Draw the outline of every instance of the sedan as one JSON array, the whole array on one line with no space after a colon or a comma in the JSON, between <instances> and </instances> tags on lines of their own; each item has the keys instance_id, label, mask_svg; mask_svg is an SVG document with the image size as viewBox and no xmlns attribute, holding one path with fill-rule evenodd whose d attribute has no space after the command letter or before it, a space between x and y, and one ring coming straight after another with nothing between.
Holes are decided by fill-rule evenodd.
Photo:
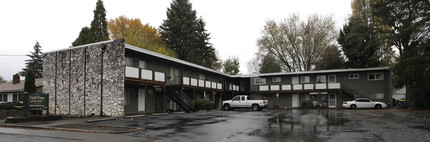
<instances>
[{"instance_id":1,"label":"sedan","mask_svg":"<svg viewBox=\"0 0 430 142\"><path fill-rule=\"evenodd\" d=\"M358 98L352 101L345 101L342 106L345 108L349 108L353 109L360 108L385 108L388 106L383 102L381 102L373 101L367 98Z\"/></svg>"}]
</instances>

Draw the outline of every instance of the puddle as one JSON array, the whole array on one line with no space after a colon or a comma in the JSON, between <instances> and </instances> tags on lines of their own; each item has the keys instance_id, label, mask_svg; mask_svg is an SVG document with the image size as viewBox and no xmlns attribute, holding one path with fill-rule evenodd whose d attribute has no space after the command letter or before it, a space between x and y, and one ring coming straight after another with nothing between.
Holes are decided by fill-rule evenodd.
<instances>
[{"instance_id":1,"label":"puddle","mask_svg":"<svg viewBox=\"0 0 430 142\"><path fill-rule=\"evenodd\" d=\"M305 111L296 112L292 111L286 111L272 117L267 120L267 125L260 129L256 129L247 134L250 136L256 136L263 137L271 141L278 141L283 139L287 140L300 141L324 141L328 138L319 135L331 131L336 130L336 127L340 127L344 125L351 120L345 118L341 115L335 111L321 110L307 110ZM360 132L359 130L354 132Z\"/></svg>"}]
</instances>

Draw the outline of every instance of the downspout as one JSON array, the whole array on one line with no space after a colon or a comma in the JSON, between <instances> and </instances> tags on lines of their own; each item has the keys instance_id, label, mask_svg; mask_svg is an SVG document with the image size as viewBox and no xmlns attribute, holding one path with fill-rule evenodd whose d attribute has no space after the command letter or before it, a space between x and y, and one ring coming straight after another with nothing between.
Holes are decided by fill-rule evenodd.
<instances>
[{"instance_id":1,"label":"downspout","mask_svg":"<svg viewBox=\"0 0 430 142\"><path fill-rule=\"evenodd\" d=\"M69 94L68 92L69 98L69 105L68 103L69 107L68 113L70 116L71 106L71 62L72 64L71 58L72 50L68 50L70 51L69 54L69 88L68 90Z\"/></svg>"},{"instance_id":2,"label":"downspout","mask_svg":"<svg viewBox=\"0 0 430 142\"><path fill-rule=\"evenodd\" d=\"M84 105L83 116L85 116L86 112L86 61L87 63L86 55L86 51L87 47L84 47L84 91L83 96L84 94L83 98L84 96Z\"/></svg>"},{"instance_id":3,"label":"downspout","mask_svg":"<svg viewBox=\"0 0 430 142\"><path fill-rule=\"evenodd\" d=\"M55 55L55 73L54 77L55 75L54 84L55 82L54 89L54 97L55 95L54 100L54 114L56 114L57 106L57 65L58 67L57 62L58 62L57 59L58 52L56 52Z\"/></svg>"},{"instance_id":4,"label":"downspout","mask_svg":"<svg viewBox=\"0 0 430 142\"><path fill-rule=\"evenodd\" d=\"M102 52L101 50L101 73L100 72L101 76L101 87L100 102L100 116L103 116L103 56L106 49L106 44L103 44L101 48Z\"/></svg>"}]
</instances>

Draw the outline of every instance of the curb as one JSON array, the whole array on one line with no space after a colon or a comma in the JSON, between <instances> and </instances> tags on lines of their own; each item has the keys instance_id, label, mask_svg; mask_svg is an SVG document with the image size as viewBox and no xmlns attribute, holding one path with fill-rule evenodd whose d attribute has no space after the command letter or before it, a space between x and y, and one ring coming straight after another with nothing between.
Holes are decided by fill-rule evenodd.
<instances>
[{"instance_id":1,"label":"curb","mask_svg":"<svg viewBox=\"0 0 430 142\"><path fill-rule=\"evenodd\" d=\"M100 122L105 121L114 120L117 118L103 118L99 119L89 120L84 121L87 123Z\"/></svg>"},{"instance_id":2,"label":"curb","mask_svg":"<svg viewBox=\"0 0 430 142\"><path fill-rule=\"evenodd\" d=\"M123 128L127 128L131 130L119 131L100 131L94 130L76 129L65 128L49 127L40 127L30 126L16 125L0 124L0 127L13 128L19 128L30 129L47 130L53 130L64 131L79 132L96 133L114 134L118 134L136 132L142 131L146 130L144 128L132 127L124 127L110 126L106 126L94 125L92 126L107 127L112 127Z\"/></svg>"},{"instance_id":3,"label":"curb","mask_svg":"<svg viewBox=\"0 0 430 142\"><path fill-rule=\"evenodd\" d=\"M134 115L128 116L124 116L125 119L132 118L143 117L147 115L143 114L141 115Z\"/></svg>"}]
</instances>

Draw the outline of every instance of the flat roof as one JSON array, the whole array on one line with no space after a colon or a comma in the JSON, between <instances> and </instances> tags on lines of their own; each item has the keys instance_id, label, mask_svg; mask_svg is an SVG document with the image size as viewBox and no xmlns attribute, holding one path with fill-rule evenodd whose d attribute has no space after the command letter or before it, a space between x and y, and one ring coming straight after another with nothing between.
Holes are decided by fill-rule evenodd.
<instances>
[{"instance_id":1,"label":"flat roof","mask_svg":"<svg viewBox=\"0 0 430 142\"><path fill-rule=\"evenodd\" d=\"M165 55L155 52L151 51L138 47L129 44L125 44L125 48L128 49L136 51L142 53L150 55L167 60L181 64L197 68L203 70L211 72L217 74L230 77L234 77L232 76L222 72L211 69L206 67L189 62L179 59L175 58Z\"/></svg>"},{"instance_id":2,"label":"flat roof","mask_svg":"<svg viewBox=\"0 0 430 142\"><path fill-rule=\"evenodd\" d=\"M291 72L284 72L272 73L254 74L242 75L238 75L236 76L245 77L257 77L272 76L289 75L309 74L315 74L332 73L348 72L352 72L369 71L387 70L391 69L388 67L374 67L372 68L358 68L340 69L322 70L309 71Z\"/></svg>"},{"instance_id":3,"label":"flat roof","mask_svg":"<svg viewBox=\"0 0 430 142\"><path fill-rule=\"evenodd\" d=\"M368 71L387 70L391 69L388 67L384 67L362 68L356 68L342 69L320 70L311 71L289 72L267 73L260 74L256 74L236 75L231 75L215 70L199 65L189 62L175 58L155 52L151 51L125 43L125 48L128 49L138 52L146 54L163 59L192 67L203 70L211 72L217 74L229 77L236 78L258 77L275 76L289 75L310 74L336 73L345 72L351 72ZM115 40L107 40L109 41L105 41L88 44L73 47L60 49L46 52L45 53L57 52L67 50L75 49L90 46L112 42Z\"/></svg>"}]
</instances>

